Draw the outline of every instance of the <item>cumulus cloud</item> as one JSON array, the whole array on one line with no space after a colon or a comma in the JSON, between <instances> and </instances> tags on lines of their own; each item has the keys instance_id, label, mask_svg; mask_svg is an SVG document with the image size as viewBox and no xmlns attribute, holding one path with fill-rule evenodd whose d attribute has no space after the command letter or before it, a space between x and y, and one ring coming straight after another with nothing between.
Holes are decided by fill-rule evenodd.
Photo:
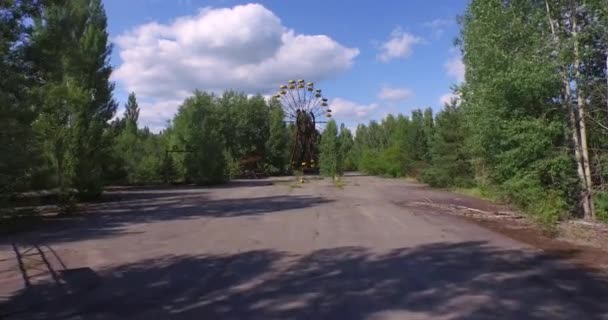
<instances>
[{"instance_id":1,"label":"cumulus cloud","mask_svg":"<svg viewBox=\"0 0 608 320\"><path fill-rule=\"evenodd\" d=\"M386 101L393 101L391 102L401 101L405 100L414 96L413 90L406 88L383 87L378 94L378 99Z\"/></svg>"},{"instance_id":2,"label":"cumulus cloud","mask_svg":"<svg viewBox=\"0 0 608 320\"><path fill-rule=\"evenodd\" d=\"M287 79L300 78L320 81L350 69L359 53L358 48L348 48L325 35L310 35L300 34L283 26L280 19L272 12L260 4L249 4L226 8L208 8L200 10L196 15L180 17L168 24L154 22L141 25L118 36L115 40L122 62L112 77L128 91L135 91L140 98L158 101L157 105L181 99L196 89L217 92L227 89L233 89L251 93L269 93Z\"/></svg>"},{"instance_id":3,"label":"cumulus cloud","mask_svg":"<svg viewBox=\"0 0 608 320\"><path fill-rule=\"evenodd\" d=\"M377 55L377 59L382 62L387 62L393 59L400 58L405 58L411 55L413 51L413 46L423 41L422 39L409 33L405 32L400 28L396 28L396 29L392 31L390 38L385 42L381 44L380 48L381 52Z\"/></svg>"},{"instance_id":4,"label":"cumulus cloud","mask_svg":"<svg viewBox=\"0 0 608 320\"><path fill-rule=\"evenodd\" d=\"M139 122L145 125L153 132L158 132L165 128L167 123L177 111L178 107L182 104L183 100L179 100L164 100L153 102L140 102L139 105L140 109Z\"/></svg>"},{"instance_id":5,"label":"cumulus cloud","mask_svg":"<svg viewBox=\"0 0 608 320\"><path fill-rule=\"evenodd\" d=\"M446 71L447 75L459 82L464 82L465 78L465 66L463 62L461 57L451 57L444 65L444 67Z\"/></svg>"},{"instance_id":6,"label":"cumulus cloud","mask_svg":"<svg viewBox=\"0 0 608 320\"><path fill-rule=\"evenodd\" d=\"M341 98L336 98L331 101L330 107L332 111L332 115L338 118L348 120L363 120L371 116L378 108L378 104L374 103L365 105L354 102Z\"/></svg>"}]
</instances>

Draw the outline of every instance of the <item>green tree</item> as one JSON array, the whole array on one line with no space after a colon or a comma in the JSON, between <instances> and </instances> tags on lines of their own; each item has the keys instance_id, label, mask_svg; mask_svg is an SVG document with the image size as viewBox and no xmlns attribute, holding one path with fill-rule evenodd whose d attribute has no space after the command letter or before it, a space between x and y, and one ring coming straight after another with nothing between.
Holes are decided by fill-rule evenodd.
<instances>
[{"instance_id":1,"label":"green tree","mask_svg":"<svg viewBox=\"0 0 608 320\"><path fill-rule=\"evenodd\" d=\"M321 174L327 177L331 177L335 179L341 171L339 157L340 146L339 143L337 126L334 120L332 118L327 124L321 136L319 165Z\"/></svg>"},{"instance_id":2,"label":"green tree","mask_svg":"<svg viewBox=\"0 0 608 320\"><path fill-rule=\"evenodd\" d=\"M220 114L221 110L216 103L214 96L197 91L192 97L186 99L175 117L170 132L171 136L170 143L175 149L183 152L182 161L182 173L185 181L191 181L201 185L221 183L226 180L227 159L224 154L225 146L222 134L222 120Z\"/></svg>"},{"instance_id":3,"label":"green tree","mask_svg":"<svg viewBox=\"0 0 608 320\"><path fill-rule=\"evenodd\" d=\"M161 165L159 169L159 175L161 176L163 183L168 184L166 183L171 183L175 181L177 177L177 172L175 164L172 156L168 153L166 153L165 158L164 156Z\"/></svg>"},{"instance_id":4,"label":"green tree","mask_svg":"<svg viewBox=\"0 0 608 320\"><path fill-rule=\"evenodd\" d=\"M35 21L33 38L36 63L45 82L40 91L43 107L41 121L37 125L38 132L44 137L49 137L50 142L46 143L46 152L55 169L58 183L63 190L76 189L81 196L91 197L100 194L103 184L103 162L109 158L110 142L104 132L116 109L116 105L112 97L113 85L109 80L112 70L109 61L112 47L108 44L107 20L101 0L76 0L67 2L59 1L48 1L43 8L41 18Z\"/></svg>"},{"instance_id":5,"label":"green tree","mask_svg":"<svg viewBox=\"0 0 608 320\"><path fill-rule=\"evenodd\" d=\"M139 108L136 96L134 92L131 92L128 97L128 101L126 105L125 104L124 118L127 129L131 131L136 131L138 123L139 115Z\"/></svg>"},{"instance_id":6,"label":"green tree","mask_svg":"<svg viewBox=\"0 0 608 320\"><path fill-rule=\"evenodd\" d=\"M33 67L29 55L31 30L29 21L37 17L39 4L33 0L9 1L0 1L0 207L4 205L5 196L15 191L29 187L32 176L38 174L39 146L31 126L36 117L37 109L32 91L38 84L34 76L38 71Z\"/></svg>"},{"instance_id":7,"label":"green tree","mask_svg":"<svg viewBox=\"0 0 608 320\"><path fill-rule=\"evenodd\" d=\"M465 141L467 134L465 128L463 113L456 100L453 100L450 104L446 104L443 110L437 115L434 127L435 131L432 137L430 145L430 156L431 160L428 168L426 168L421 177L424 182L436 187L448 187L452 186L465 187L469 187L473 185L473 170Z\"/></svg>"},{"instance_id":8,"label":"green tree","mask_svg":"<svg viewBox=\"0 0 608 320\"><path fill-rule=\"evenodd\" d=\"M354 144L353 137L351 131L343 124L341 124L339 134L339 154L339 163L338 167L340 170L339 174L343 174L343 170L354 170L355 166L350 154Z\"/></svg>"},{"instance_id":9,"label":"green tree","mask_svg":"<svg viewBox=\"0 0 608 320\"><path fill-rule=\"evenodd\" d=\"M411 121L408 127L407 142L407 149L411 156L414 161L422 161L426 160L428 153L428 140L426 134L428 129L426 125L425 118L422 111L418 109L413 111Z\"/></svg>"},{"instance_id":10,"label":"green tree","mask_svg":"<svg viewBox=\"0 0 608 320\"><path fill-rule=\"evenodd\" d=\"M160 165L160 157L156 157L152 155L154 152L153 148L158 147L154 142L155 137L146 130L139 132L138 127L139 109L135 93L131 93L128 98L121 121L125 125L118 128L119 132L114 139L113 149L114 153L111 161L117 163L117 171L110 174L123 178L119 182L131 184L137 184L154 181L155 173L154 164Z\"/></svg>"},{"instance_id":11,"label":"green tree","mask_svg":"<svg viewBox=\"0 0 608 320\"><path fill-rule=\"evenodd\" d=\"M279 104L270 105L270 119L268 140L266 142L266 161L270 167L269 171L273 174L283 174L287 172L289 159L289 152L288 148L289 144L289 134L284 119L284 113L282 108Z\"/></svg>"},{"instance_id":12,"label":"green tree","mask_svg":"<svg viewBox=\"0 0 608 320\"><path fill-rule=\"evenodd\" d=\"M473 0L470 4L462 20L462 42L466 72L466 83L463 87L463 109L467 124L468 142L475 166L477 179L480 183L497 186L506 198L530 212L541 214L552 220L564 212L573 209L576 189L574 164L569 154L564 151L567 146L566 116L559 104L562 96L557 64L549 58L556 52L554 48L548 44L549 28L544 2L517 0L501 2L482 0Z\"/></svg>"},{"instance_id":13,"label":"green tree","mask_svg":"<svg viewBox=\"0 0 608 320\"><path fill-rule=\"evenodd\" d=\"M431 153L430 149L432 148L433 139L435 131L434 124L433 112L432 108L428 108L424 110L423 119L424 124L423 129L424 135L426 139L426 152L424 155L424 160L428 162L431 160Z\"/></svg>"}]
</instances>

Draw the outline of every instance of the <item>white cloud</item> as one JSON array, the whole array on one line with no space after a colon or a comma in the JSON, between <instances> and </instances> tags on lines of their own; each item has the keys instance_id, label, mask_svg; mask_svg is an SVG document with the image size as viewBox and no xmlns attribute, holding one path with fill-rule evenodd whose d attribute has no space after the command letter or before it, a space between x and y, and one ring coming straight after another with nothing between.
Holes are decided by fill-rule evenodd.
<instances>
[{"instance_id":1,"label":"white cloud","mask_svg":"<svg viewBox=\"0 0 608 320\"><path fill-rule=\"evenodd\" d=\"M463 62L461 57L451 57L444 65L444 67L446 71L447 75L453 78L457 81L460 82L464 82L465 78L465 66Z\"/></svg>"},{"instance_id":2,"label":"white cloud","mask_svg":"<svg viewBox=\"0 0 608 320\"><path fill-rule=\"evenodd\" d=\"M378 108L378 104L374 103L366 105L357 103L341 98L336 98L331 101L330 106L332 111L332 115L340 119L351 120L363 120L371 116Z\"/></svg>"},{"instance_id":3,"label":"white cloud","mask_svg":"<svg viewBox=\"0 0 608 320\"><path fill-rule=\"evenodd\" d=\"M405 58L411 55L413 50L412 47L416 44L422 42L422 39L409 33L405 32L400 28L396 28L396 29L392 31L390 38L380 46L381 52L377 55L377 59L383 62L387 62L393 59L398 58Z\"/></svg>"},{"instance_id":4,"label":"white cloud","mask_svg":"<svg viewBox=\"0 0 608 320\"><path fill-rule=\"evenodd\" d=\"M167 121L171 120L180 105L182 104L183 100L161 100L163 101L151 102L139 102L140 112L139 121L143 126L147 126L152 132L158 132L166 127Z\"/></svg>"},{"instance_id":5,"label":"white cloud","mask_svg":"<svg viewBox=\"0 0 608 320\"><path fill-rule=\"evenodd\" d=\"M414 96L413 90L406 88L383 87L378 94L378 99L386 101L401 101L405 100Z\"/></svg>"},{"instance_id":6,"label":"white cloud","mask_svg":"<svg viewBox=\"0 0 608 320\"><path fill-rule=\"evenodd\" d=\"M446 28L450 26L454 23L454 19L444 19L438 18L423 24L424 27L431 29L432 33L435 38L440 38L444 33Z\"/></svg>"},{"instance_id":7,"label":"white cloud","mask_svg":"<svg viewBox=\"0 0 608 320\"><path fill-rule=\"evenodd\" d=\"M461 98L459 94L452 93L448 93L443 95L439 98L439 102L441 106L444 106L446 104L452 104L450 103L454 100L456 100L459 105Z\"/></svg>"},{"instance_id":8,"label":"white cloud","mask_svg":"<svg viewBox=\"0 0 608 320\"><path fill-rule=\"evenodd\" d=\"M115 39L123 63L116 70L112 77L128 92L135 91L141 100L155 101L157 107L182 98L196 89L219 92L229 88L250 93L269 93L286 80L296 78L318 81L329 78L349 69L359 53L359 49L346 47L325 35L303 35L283 26L280 19L272 12L259 4L248 4L227 8L207 8L192 16L181 17L168 24L162 24L155 22L144 24L122 34Z\"/></svg>"}]
</instances>

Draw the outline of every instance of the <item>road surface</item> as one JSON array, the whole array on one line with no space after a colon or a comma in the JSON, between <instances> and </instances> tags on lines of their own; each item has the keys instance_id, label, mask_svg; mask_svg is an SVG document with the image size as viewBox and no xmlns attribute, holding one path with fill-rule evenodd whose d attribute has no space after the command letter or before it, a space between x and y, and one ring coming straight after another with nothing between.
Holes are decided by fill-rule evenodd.
<instances>
[{"instance_id":1,"label":"road surface","mask_svg":"<svg viewBox=\"0 0 608 320\"><path fill-rule=\"evenodd\" d=\"M528 246L425 204L480 205L480 201L402 181L361 176L346 177L346 186L339 188L329 181L312 180L302 185L286 180L237 181L219 188L118 189L107 193L105 201L89 205L85 216L66 219L32 232L0 240L0 318L11 319L333 319L581 319L608 319L608 280L601 275L577 268Z\"/></svg>"}]
</instances>

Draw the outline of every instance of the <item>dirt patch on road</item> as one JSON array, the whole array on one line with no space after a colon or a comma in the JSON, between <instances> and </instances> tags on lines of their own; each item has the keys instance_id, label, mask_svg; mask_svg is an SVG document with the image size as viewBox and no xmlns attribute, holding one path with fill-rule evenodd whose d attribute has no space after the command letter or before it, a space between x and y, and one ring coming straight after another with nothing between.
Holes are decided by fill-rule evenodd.
<instances>
[{"instance_id":1,"label":"dirt patch on road","mask_svg":"<svg viewBox=\"0 0 608 320\"><path fill-rule=\"evenodd\" d=\"M402 206L425 208L431 207L437 209L436 212L445 213L459 216L498 233L540 249L548 254L564 258L574 263L594 270L608 273L608 226L601 224L594 224L581 221L572 221L562 222L549 232L546 228L535 223L527 217L508 207L496 204L483 200L471 198L464 199L460 198L454 204L449 201L434 201L401 203Z\"/></svg>"}]
</instances>

